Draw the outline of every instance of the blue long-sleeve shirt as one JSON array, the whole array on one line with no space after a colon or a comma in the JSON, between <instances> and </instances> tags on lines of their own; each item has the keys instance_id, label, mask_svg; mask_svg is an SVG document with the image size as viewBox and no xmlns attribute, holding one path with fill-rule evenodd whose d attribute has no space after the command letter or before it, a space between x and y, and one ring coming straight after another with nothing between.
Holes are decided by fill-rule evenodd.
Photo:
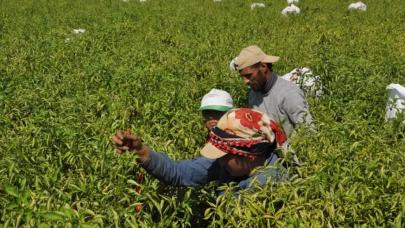
<instances>
[{"instance_id":1,"label":"blue long-sleeve shirt","mask_svg":"<svg viewBox=\"0 0 405 228\"><path fill-rule=\"evenodd\" d=\"M287 178L286 170L280 165L273 166L279 157L273 152L266 161L265 166L259 168L253 176L239 177L232 177L224 168L220 166L217 160L214 160L203 157L198 157L192 160L187 160L175 161L171 159L165 154L151 151L149 159L142 164L147 172L159 180L174 186L196 186L205 184L211 181L216 181L220 184L232 182L238 183L239 188L243 189L250 188L252 180L256 180L259 185L264 185L271 177L271 182L274 183L284 180Z\"/></svg>"}]
</instances>

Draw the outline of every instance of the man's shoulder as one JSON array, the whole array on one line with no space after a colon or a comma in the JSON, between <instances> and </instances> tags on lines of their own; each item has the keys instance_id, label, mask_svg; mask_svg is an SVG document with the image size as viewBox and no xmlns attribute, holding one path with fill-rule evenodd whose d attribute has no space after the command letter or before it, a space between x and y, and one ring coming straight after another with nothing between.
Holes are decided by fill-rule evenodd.
<instances>
[{"instance_id":1,"label":"man's shoulder","mask_svg":"<svg viewBox=\"0 0 405 228\"><path fill-rule=\"evenodd\" d=\"M279 76L276 82L275 87L276 87L282 90L287 90L285 89L299 91L302 90L294 83L290 81L284 79L280 77Z\"/></svg>"},{"instance_id":2,"label":"man's shoulder","mask_svg":"<svg viewBox=\"0 0 405 228\"><path fill-rule=\"evenodd\" d=\"M290 81L284 79L280 77L279 76L274 87L274 91L278 96L283 97L297 95L303 95L303 91L294 83Z\"/></svg>"}]
</instances>

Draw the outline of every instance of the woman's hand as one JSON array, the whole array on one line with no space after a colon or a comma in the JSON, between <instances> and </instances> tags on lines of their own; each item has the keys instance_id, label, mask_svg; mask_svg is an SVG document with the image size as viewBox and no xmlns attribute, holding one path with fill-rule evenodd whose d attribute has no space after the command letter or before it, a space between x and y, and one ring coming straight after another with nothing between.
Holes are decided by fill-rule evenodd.
<instances>
[{"instance_id":1,"label":"woman's hand","mask_svg":"<svg viewBox=\"0 0 405 228\"><path fill-rule=\"evenodd\" d=\"M138 161L143 162L145 161L149 158L149 154L150 150L148 146L142 144L142 142L141 137L137 135L133 135L130 130L125 130L127 131L117 131L117 132L113 137L112 135L112 140L115 145L115 149L117 153L121 154L127 151L135 151L135 152L138 156Z\"/></svg>"}]
</instances>

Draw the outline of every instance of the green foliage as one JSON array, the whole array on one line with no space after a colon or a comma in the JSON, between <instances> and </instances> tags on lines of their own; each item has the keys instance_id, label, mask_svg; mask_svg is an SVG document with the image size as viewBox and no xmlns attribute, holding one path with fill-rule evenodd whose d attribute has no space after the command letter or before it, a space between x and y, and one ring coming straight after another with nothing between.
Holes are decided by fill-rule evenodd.
<instances>
[{"instance_id":1,"label":"green foliage","mask_svg":"<svg viewBox=\"0 0 405 228\"><path fill-rule=\"evenodd\" d=\"M236 0L211 1L169 0L131 1L62 0L0 1L0 221L1 227L89 227L100 226L131 227L228 226L235 227L292 226L384 226L403 227L405 222L405 127L398 121L383 123L386 95L385 86L392 82L405 85L405 38L404 15L405 2L401 0L368 1L368 12L347 12L348 1L303 1L298 4L303 13L285 18L280 12L286 5L285 1L265 1L267 8L250 11L250 1ZM132 154L116 156L110 143L110 137L118 129L131 128L142 135L146 143L176 159L190 159L198 155L206 134L198 109L201 97L213 87L229 90L238 106L246 106L247 90L239 78L228 71L228 63L244 46L257 43L264 51L283 57L275 66L276 72L285 73L298 66L308 66L320 75L325 88L325 95L320 98L309 98L310 107L320 131L312 134L300 130L292 143L303 165L291 172L293 176L290 181L276 186L267 185L252 192L242 192L236 197L231 186L222 186L225 195L216 196L217 185L211 185L200 188L175 188L163 185L147 174L145 183L138 183L135 174L140 170ZM84 34L73 34L72 29L85 28ZM142 203L140 212L135 208Z\"/></svg>"}]
</instances>

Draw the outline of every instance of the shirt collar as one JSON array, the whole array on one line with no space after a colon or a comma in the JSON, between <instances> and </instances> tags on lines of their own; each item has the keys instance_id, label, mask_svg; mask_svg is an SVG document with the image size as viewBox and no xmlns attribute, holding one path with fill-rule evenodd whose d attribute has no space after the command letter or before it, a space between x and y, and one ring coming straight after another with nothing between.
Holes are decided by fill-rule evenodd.
<instances>
[{"instance_id":1,"label":"shirt collar","mask_svg":"<svg viewBox=\"0 0 405 228\"><path fill-rule=\"evenodd\" d=\"M270 79L269 81L268 79L265 85L265 88L263 94L268 94L269 92L276 82L278 78L278 77L273 71Z\"/></svg>"}]
</instances>

